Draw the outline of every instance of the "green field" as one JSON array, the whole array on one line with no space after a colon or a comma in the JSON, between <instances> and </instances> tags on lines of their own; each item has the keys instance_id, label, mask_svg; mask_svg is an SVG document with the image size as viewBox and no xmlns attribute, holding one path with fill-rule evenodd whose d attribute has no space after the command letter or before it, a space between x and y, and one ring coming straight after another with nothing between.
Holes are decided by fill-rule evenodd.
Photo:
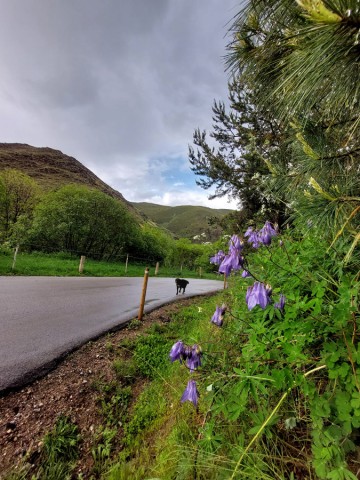
<instances>
[{"instance_id":1,"label":"green field","mask_svg":"<svg viewBox=\"0 0 360 480\"><path fill-rule=\"evenodd\" d=\"M143 276L146 267L149 267L150 276L155 275L155 264L147 264L139 263L138 259L136 263L130 257L126 268L125 260L109 262L86 259L83 273L79 275L79 268L80 258L62 253L55 254L31 253L18 253L15 266L12 270L13 260L13 255L6 253L0 253L0 275L48 276L110 276L114 277L121 276ZM167 277L181 277L200 278L200 273L199 269L193 270L177 267L165 267L160 264L158 276ZM201 272L201 278L215 279L219 278L216 274Z\"/></svg>"}]
</instances>

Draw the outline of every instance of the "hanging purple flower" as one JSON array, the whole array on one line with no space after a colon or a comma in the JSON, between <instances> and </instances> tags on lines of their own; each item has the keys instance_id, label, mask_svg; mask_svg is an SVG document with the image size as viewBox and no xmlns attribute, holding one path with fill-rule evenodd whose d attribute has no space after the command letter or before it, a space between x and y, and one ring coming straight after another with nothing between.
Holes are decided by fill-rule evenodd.
<instances>
[{"instance_id":1,"label":"hanging purple flower","mask_svg":"<svg viewBox=\"0 0 360 480\"><path fill-rule=\"evenodd\" d=\"M256 249L260 247L262 243L261 236L258 231L254 230L252 230L248 236L248 243L250 243L254 249L255 247Z\"/></svg>"},{"instance_id":2,"label":"hanging purple flower","mask_svg":"<svg viewBox=\"0 0 360 480\"><path fill-rule=\"evenodd\" d=\"M233 253L226 255L219 267L219 273L223 273L228 277L232 270L238 270L242 267L244 262L244 258L240 255L234 252Z\"/></svg>"},{"instance_id":3,"label":"hanging purple flower","mask_svg":"<svg viewBox=\"0 0 360 480\"><path fill-rule=\"evenodd\" d=\"M271 302L270 297L269 288L267 289L264 284L256 281L253 286L248 287L246 295L246 299L247 305L249 310L252 310L258 304L263 310Z\"/></svg>"},{"instance_id":4,"label":"hanging purple flower","mask_svg":"<svg viewBox=\"0 0 360 480\"><path fill-rule=\"evenodd\" d=\"M286 301L286 297L282 294L280 296L279 302L274 303L274 308L276 308L282 311L284 311L283 310L285 306Z\"/></svg>"},{"instance_id":5,"label":"hanging purple flower","mask_svg":"<svg viewBox=\"0 0 360 480\"><path fill-rule=\"evenodd\" d=\"M271 243L272 238L270 234L266 232L264 233L262 233L259 237L260 240L264 245L269 246Z\"/></svg>"},{"instance_id":6,"label":"hanging purple flower","mask_svg":"<svg viewBox=\"0 0 360 480\"><path fill-rule=\"evenodd\" d=\"M244 235L244 237L248 237L252 234L254 230L253 227L249 226Z\"/></svg>"},{"instance_id":7,"label":"hanging purple flower","mask_svg":"<svg viewBox=\"0 0 360 480\"><path fill-rule=\"evenodd\" d=\"M272 237L277 236L278 234L277 227L273 228L273 227L269 221L266 221L262 229L260 230L259 235L260 241L265 245L270 245L271 243Z\"/></svg>"},{"instance_id":8,"label":"hanging purple flower","mask_svg":"<svg viewBox=\"0 0 360 480\"><path fill-rule=\"evenodd\" d=\"M273 227L269 221L266 221L262 229L261 228L261 233L266 233L273 237L278 235L278 231L277 226L276 224L274 229Z\"/></svg>"},{"instance_id":9,"label":"hanging purple flower","mask_svg":"<svg viewBox=\"0 0 360 480\"><path fill-rule=\"evenodd\" d=\"M234 253L239 254L243 248L244 244L237 235L232 235L232 236L229 242L229 250L230 254Z\"/></svg>"},{"instance_id":10,"label":"hanging purple flower","mask_svg":"<svg viewBox=\"0 0 360 480\"><path fill-rule=\"evenodd\" d=\"M215 312L212 317L211 322L218 326L222 326L223 322L223 318L226 311L226 306L224 303L221 307L217 306Z\"/></svg>"},{"instance_id":11,"label":"hanging purple flower","mask_svg":"<svg viewBox=\"0 0 360 480\"><path fill-rule=\"evenodd\" d=\"M246 270L243 270L242 275L240 275L244 278L248 278L253 276Z\"/></svg>"},{"instance_id":12,"label":"hanging purple flower","mask_svg":"<svg viewBox=\"0 0 360 480\"><path fill-rule=\"evenodd\" d=\"M189 381L185 390L181 398L181 402L189 401L193 403L195 407L197 406L199 394L197 389L196 382L193 380L189 380Z\"/></svg>"},{"instance_id":13,"label":"hanging purple flower","mask_svg":"<svg viewBox=\"0 0 360 480\"><path fill-rule=\"evenodd\" d=\"M190 352L188 352L186 362L187 367L189 368L191 373L195 370L200 366L201 366L201 358L202 354L201 349L198 345L194 344L191 348Z\"/></svg>"},{"instance_id":14,"label":"hanging purple flower","mask_svg":"<svg viewBox=\"0 0 360 480\"><path fill-rule=\"evenodd\" d=\"M214 255L214 256L210 258L210 263L213 264L220 265L220 264L224 258L225 257L225 253L221 250L220 251Z\"/></svg>"},{"instance_id":15,"label":"hanging purple flower","mask_svg":"<svg viewBox=\"0 0 360 480\"><path fill-rule=\"evenodd\" d=\"M177 360L180 360L180 363L183 356L185 347L182 341L177 341L172 347L169 356L171 361L173 362Z\"/></svg>"}]
</instances>

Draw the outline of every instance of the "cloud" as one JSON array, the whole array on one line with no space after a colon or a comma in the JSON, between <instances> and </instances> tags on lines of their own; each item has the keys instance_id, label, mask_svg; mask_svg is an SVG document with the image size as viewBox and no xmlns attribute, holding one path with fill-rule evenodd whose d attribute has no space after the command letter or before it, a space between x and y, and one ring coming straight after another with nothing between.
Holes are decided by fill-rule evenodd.
<instances>
[{"instance_id":1,"label":"cloud","mask_svg":"<svg viewBox=\"0 0 360 480\"><path fill-rule=\"evenodd\" d=\"M163 202L176 202L193 199L206 202L207 193L196 187L194 175L192 188L186 183L189 195L185 196L175 184L183 181L182 176L184 171L190 172L187 160L187 148L196 127L210 129L213 98L225 100L227 93L227 75L224 71L223 57L225 53L227 23L237 11L238 5L234 0L150 0L101 0L62 0L54 3L43 0L13 0L2 4L2 28L0 32L0 58L2 66L2 75L0 79L0 98L2 105L0 116L1 142L20 142L55 148L75 157L130 200L143 199L143 192L153 192L149 199L159 198ZM169 179L168 170L173 168L174 180Z\"/></svg>"}]
</instances>

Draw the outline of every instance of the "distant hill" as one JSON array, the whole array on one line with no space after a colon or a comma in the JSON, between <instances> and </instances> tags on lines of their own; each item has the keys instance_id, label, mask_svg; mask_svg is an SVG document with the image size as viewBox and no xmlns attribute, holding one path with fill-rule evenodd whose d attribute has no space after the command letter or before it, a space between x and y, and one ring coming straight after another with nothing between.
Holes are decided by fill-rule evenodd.
<instances>
[{"instance_id":1,"label":"distant hill","mask_svg":"<svg viewBox=\"0 0 360 480\"><path fill-rule=\"evenodd\" d=\"M218 226L209 226L208 221L212 216L221 218L233 210L225 209L215 209L199 206L183 206L171 207L142 202L138 203L127 201L120 192L110 187L86 167L73 157L67 155L58 150L46 147L36 147L25 144L15 143L0 143L0 171L9 168L20 170L34 179L44 190L52 190L67 184L73 183L96 188L121 202L140 222L148 221L153 222L177 237L185 237L190 238L205 233L207 237L202 237L202 241L212 241L217 239L222 232Z\"/></svg>"},{"instance_id":2,"label":"distant hill","mask_svg":"<svg viewBox=\"0 0 360 480\"><path fill-rule=\"evenodd\" d=\"M46 190L51 190L70 183L74 183L90 187L96 188L121 202L140 220L141 214L124 198L122 194L109 186L99 178L91 171L74 158L67 155L58 150L46 147L36 147L25 144L13 143L0 143L0 171L9 168L20 170L34 179L40 186Z\"/></svg>"},{"instance_id":3,"label":"distant hill","mask_svg":"<svg viewBox=\"0 0 360 480\"><path fill-rule=\"evenodd\" d=\"M192 238L205 232L206 237L202 237L202 241L212 241L218 239L222 232L219 226L210 226L208 220L213 217L221 218L233 211L229 209L216 209L200 206L166 206L143 202L132 202L132 205L158 225L168 230L178 237L183 237Z\"/></svg>"}]
</instances>

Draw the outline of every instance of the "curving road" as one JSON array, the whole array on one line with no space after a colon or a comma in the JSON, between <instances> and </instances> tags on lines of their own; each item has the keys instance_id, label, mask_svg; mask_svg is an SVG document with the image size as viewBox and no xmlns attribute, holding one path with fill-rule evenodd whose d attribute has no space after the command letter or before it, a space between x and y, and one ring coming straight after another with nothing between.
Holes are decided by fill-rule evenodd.
<instances>
[{"instance_id":1,"label":"curving road","mask_svg":"<svg viewBox=\"0 0 360 480\"><path fill-rule=\"evenodd\" d=\"M144 278L134 277L107 278L85 277L0 277L0 393L8 389L21 386L40 376L54 366L58 360L77 347L113 329L119 328L125 323L137 316ZM145 307L146 313L162 305L175 301L179 298L190 297L223 289L222 281L191 279L185 295L177 295L174 279L149 277Z\"/></svg>"}]
</instances>

